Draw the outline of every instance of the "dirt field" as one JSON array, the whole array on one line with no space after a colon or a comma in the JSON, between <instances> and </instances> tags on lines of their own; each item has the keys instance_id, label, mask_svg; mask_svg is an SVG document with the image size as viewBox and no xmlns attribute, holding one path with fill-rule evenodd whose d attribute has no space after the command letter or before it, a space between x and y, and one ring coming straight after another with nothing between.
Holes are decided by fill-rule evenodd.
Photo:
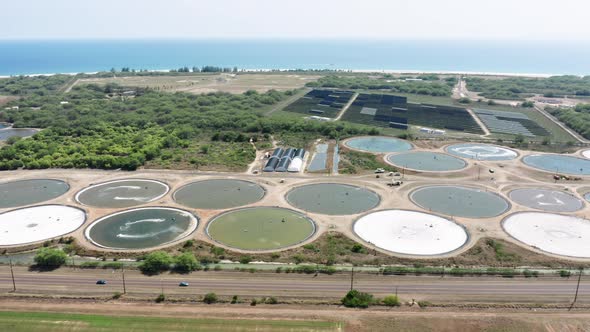
<instances>
[{"instance_id":1,"label":"dirt field","mask_svg":"<svg viewBox=\"0 0 590 332\"><path fill-rule=\"evenodd\" d=\"M0 106L1 106L13 100L17 99L17 97L11 96L0 96Z\"/></svg>"},{"instance_id":2,"label":"dirt field","mask_svg":"<svg viewBox=\"0 0 590 332\"><path fill-rule=\"evenodd\" d=\"M115 83L123 86L134 87L147 87L156 89L162 91L173 92L180 91L198 94L216 92L225 92L238 94L250 90L255 90L259 92L264 92L272 89L282 91L295 89L303 87L306 83L317 80L320 76L314 75L282 74L235 74L221 73L219 74L196 74L184 76L138 76L107 78L91 78L78 80L75 84L100 84Z\"/></svg>"},{"instance_id":3,"label":"dirt field","mask_svg":"<svg viewBox=\"0 0 590 332\"><path fill-rule=\"evenodd\" d=\"M178 318L213 319L286 320L294 322L303 320L333 322L342 327L343 331L503 331L549 331L588 331L590 327L590 314L583 312L560 310L541 310L537 311L506 309L499 310L489 309L485 310L469 309L424 309L414 308L392 309L374 309L358 310L329 306L263 305L252 307L247 304L229 305L177 304L133 303L118 301L46 300L40 299L33 301L29 299L3 299L0 303L0 311L20 312L72 313L117 316L140 316Z\"/></svg>"}]
</instances>

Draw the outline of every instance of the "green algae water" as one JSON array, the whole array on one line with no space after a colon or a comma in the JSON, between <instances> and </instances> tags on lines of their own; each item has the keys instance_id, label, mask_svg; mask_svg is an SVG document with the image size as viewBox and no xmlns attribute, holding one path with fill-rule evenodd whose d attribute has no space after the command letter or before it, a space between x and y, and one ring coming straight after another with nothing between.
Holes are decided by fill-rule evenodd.
<instances>
[{"instance_id":1,"label":"green algae water","mask_svg":"<svg viewBox=\"0 0 590 332\"><path fill-rule=\"evenodd\" d=\"M207 226L207 234L214 240L228 246L244 250L268 250L277 249L294 245L304 241L313 235L316 229L315 223L304 215L289 209L274 207L254 207L235 210L224 213L214 218Z\"/></svg>"}]
</instances>

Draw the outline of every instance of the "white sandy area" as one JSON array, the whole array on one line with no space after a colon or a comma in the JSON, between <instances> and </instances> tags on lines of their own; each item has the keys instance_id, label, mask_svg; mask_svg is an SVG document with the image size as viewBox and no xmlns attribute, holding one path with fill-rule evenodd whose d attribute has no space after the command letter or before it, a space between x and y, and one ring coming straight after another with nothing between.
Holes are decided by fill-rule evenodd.
<instances>
[{"instance_id":1,"label":"white sandy area","mask_svg":"<svg viewBox=\"0 0 590 332\"><path fill-rule=\"evenodd\" d=\"M465 230L460 226L451 221L438 216L415 211L397 210L386 210L369 214L362 217L354 224L354 232L364 240L378 247L392 252L415 255L435 255L447 253L456 250L467 242L468 236Z\"/></svg>"},{"instance_id":2,"label":"white sandy area","mask_svg":"<svg viewBox=\"0 0 590 332\"><path fill-rule=\"evenodd\" d=\"M590 159L590 150L586 150L582 152L582 156L588 159Z\"/></svg>"},{"instance_id":3,"label":"white sandy area","mask_svg":"<svg viewBox=\"0 0 590 332\"><path fill-rule=\"evenodd\" d=\"M573 216L562 215L536 212L524 212L514 214L508 217L503 223L503 227L507 233L516 239L526 244L547 252L559 255L583 258L590 258L590 221Z\"/></svg>"},{"instance_id":4,"label":"white sandy area","mask_svg":"<svg viewBox=\"0 0 590 332\"><path fill-rule=\"evenodd\" d=\"M82 225L86 219L86 215L83 210L67 206L57 205L45 205L15 210L0 214L0 245L15 245L31 243L50 239L67 234L74 231Z\"/></svg>"}]
</instances>

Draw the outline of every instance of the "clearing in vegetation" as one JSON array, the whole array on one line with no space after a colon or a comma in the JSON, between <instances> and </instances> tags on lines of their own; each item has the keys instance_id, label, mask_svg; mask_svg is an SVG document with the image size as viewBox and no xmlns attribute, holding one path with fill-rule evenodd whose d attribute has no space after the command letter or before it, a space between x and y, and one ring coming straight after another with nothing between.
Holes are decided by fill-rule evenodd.
<instances>
[{"instance_id":1,"label":"clearing in vegetation","mask_svg":"<svg viewBox=\"0 0 590 332\"><path fill-rule=\"evenodd\" d=\"M383 127L389 127L403 129L407 129L409 125L424 126L470 133L477 134L483 134L482 130L478 124L464 108L448 106L429 104L412 103L408 102L406 97L380 94L360 94L341 119L352 122Z\"/></svg>"},{"instance_id":2,"label":"clearing in vegetation","mask_svg":"<svg viewBox=\"0 0 590 332\"><path fill-rule=\"evenodd\" d=\"M334 118L350 100L354 93L350 91L330 90L324 90L314 89L298 100L285 108L284 111L293 112L330 118Z\"/></svg>"},{"instance_id":3,"label":"clearing in vegetation","mask_svg":"<svg viewBox=\"0 0 590 332\"><path fill-rule=\"evenodd\" d=\"M76 85L87 84L95 84L102 85L115 84L126 87L138 87L154 89L160 91L175 92L179 91L198 94L216 92L225 92L237 94L252 90L260 92L265 92L271 90L286 91L301 88L307 83L317 80L320 76L310 75L284 74L244 74L222 73L208 74L205 73L201 74L180 75L160 76L123 76L104 78L83 78L78 81Z\"/></svg>"}]
</instances>

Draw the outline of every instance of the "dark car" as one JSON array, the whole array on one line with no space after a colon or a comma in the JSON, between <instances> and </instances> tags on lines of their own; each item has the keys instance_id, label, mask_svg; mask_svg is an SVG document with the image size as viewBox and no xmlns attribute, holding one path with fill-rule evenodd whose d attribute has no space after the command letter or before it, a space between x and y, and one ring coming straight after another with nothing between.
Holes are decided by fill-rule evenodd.
<instances>
[{"instance_id":1,"label":"dark car","mask_svg":"<svg viewBox=\"0 0 590 332\"><path fill-rule=\"evenodd\" d=\"M106 285L107 283L107 281L102 279L100 280L99 280L95 283L98 285Z\"/></svg>"},{"instance_id":2,"label":"dark car","mask_svg":"<svg viewBox=\"0 0 590 332\"><path fill-rule=\"evenodd\" d=\"M189 283L187 282L180 282L179 285L179 287L188 287L189 285Z\"/></svg>"}]
</instances>

